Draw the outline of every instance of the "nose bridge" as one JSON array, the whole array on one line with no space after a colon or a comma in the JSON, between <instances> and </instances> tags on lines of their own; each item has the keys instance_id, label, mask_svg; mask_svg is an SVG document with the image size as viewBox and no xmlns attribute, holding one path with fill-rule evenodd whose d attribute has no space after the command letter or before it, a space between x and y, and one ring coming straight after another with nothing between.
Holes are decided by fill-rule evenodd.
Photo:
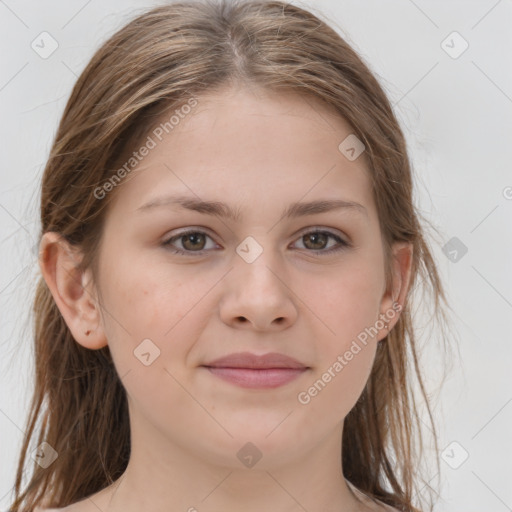
<instances>
[{"instance_id":1,"label":"nose bridge","mask_svg":"<svg viewBox=\"0 0 512 512\"><path fill-rule=\"evenodd\" d=\"M237 258L235 258L235 265L239 278L242 274L245 279L251 279L251 286L262 284L264 288L276 279L277 266L279 266L277 252L272 243L272 236L262 230L259 234L248 235L240 242L236 248Z\"/></svg>"}]
</instances>

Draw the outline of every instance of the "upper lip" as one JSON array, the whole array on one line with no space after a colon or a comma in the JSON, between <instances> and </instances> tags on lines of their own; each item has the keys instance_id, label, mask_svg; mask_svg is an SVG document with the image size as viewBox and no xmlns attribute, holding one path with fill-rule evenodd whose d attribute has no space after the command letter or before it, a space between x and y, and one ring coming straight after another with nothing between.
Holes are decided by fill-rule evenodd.
<instances>
[{"instance_id":1,"label":"upper lip","mask_svg":"<svg viewBox=\"0 0 512 512\"><path fill-rule=\"evenodd\" d=\"M282 368L299 369L304 369L308 367L293 358L279 353L269 353L262 355L258 355L248 352L240 352L231 354L203 365L207 367L241 368L258 369Z\"/></svg>"}]
</instances>

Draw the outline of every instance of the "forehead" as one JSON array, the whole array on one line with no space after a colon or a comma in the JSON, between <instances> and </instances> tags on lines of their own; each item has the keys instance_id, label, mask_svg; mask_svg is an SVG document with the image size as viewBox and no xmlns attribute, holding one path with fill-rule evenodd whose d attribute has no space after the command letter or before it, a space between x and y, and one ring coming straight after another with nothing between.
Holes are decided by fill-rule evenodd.
<instances>
[{"instance_id":1,"label":"forehead","mask_svg":"<svg viewBox=\"0 0 512 512\"><path fill-rule=\"evenodd\" d=\"M163 114L133 151L138 151L143 145L151 146L116 192L115 203L130 212L162 192L189 194L198 198L214 199L235 205L246 204L256 208L275 204L282 209L284 204L302 200L312 200L318 197L340 198L364 203L368 210L372 208L371 188L364 153L354 161L348 160L339 148L340 143L354 132L352 127L339 115L319 100L291 93L269 93L265 91L228 88L215 93L197 97L195 106L180 111L179 105Z\"/></svg>"}]
</instances>

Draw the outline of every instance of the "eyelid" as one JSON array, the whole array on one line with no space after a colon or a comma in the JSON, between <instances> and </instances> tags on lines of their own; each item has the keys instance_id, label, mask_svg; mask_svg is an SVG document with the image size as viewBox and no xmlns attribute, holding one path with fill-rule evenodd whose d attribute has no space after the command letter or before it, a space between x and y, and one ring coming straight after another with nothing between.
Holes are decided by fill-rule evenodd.
<instances>
[{"instance_id":1,"label":"eyelid","mask_svg":"<svg viewBox=\"0 0 512 512\"><path fill-rule=\"evenodd\" d=\"M338 236L343 239L347 243L349 243L348 236L339 229L325 226L317 225L312 225L314 226L309 226L299 231L295 236L302 236L311 232L324 232L333 235Z\"/></svg>"}]
</instances>

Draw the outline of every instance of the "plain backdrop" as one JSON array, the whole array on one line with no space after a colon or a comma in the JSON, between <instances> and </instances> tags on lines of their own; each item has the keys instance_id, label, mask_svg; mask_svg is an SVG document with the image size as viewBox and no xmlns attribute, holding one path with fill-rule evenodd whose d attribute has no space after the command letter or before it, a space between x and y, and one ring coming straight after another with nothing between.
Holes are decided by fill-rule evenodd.
<instances>
[{"instance_id":1,"label":"plain backdrop","mask_svg":"<svg viewBox=\"0 0 512 512\"><path fill-rule=\"evenodd\" d=\"M436 388L443 358L437 330L425 337L422 360L440 429L441 474L431 473L432 486L440 476L438 512L512 511L512 342L509 323L512 318L512 65L512 3L508 0L454 1L398 0L311 0L302 2L324 14L370 66L390 97L407 139L416 181L416 202L422 214L438 229L441 236L431 243L455 313L451 318L459 342L454 351L452 367L441 392ZM31 393L34 367L30 311L38 269L34 247L39 228L39 190L41 174L61 115L72 86L98 46L136 14L157 3L147 0L74 0L68 1L0 0L0 139L1 143L0 192L0 434L0 510L8 508ZM31 47L47 31L59 46L45 59Z\"/></svg>"}]
</instances>

